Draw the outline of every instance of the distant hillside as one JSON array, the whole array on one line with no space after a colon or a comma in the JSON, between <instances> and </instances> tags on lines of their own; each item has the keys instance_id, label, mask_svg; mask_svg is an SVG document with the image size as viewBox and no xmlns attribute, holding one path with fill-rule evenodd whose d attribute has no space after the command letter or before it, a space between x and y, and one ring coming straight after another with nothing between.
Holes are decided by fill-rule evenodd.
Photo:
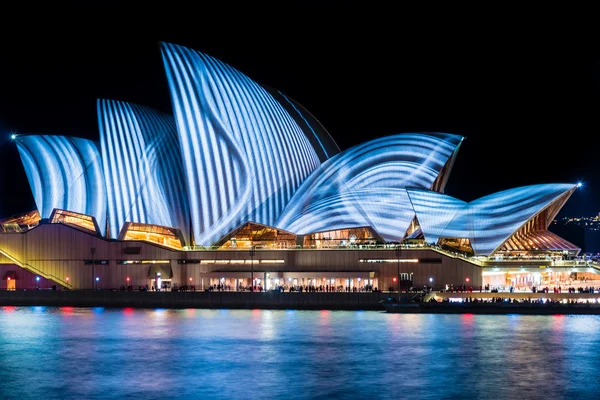
<instances>
[{"instance_id":1,"label":"distant hillside","mask_svg":"<svg viewBox=\"0 0 600 400\"><path fill-rule=\"evenodd\" d=\"M591 253L595 253L600 252L600 231L596 230L586 229L586 227L575 224L552 223L548 229L552 232L569 241L582 249L582 252Z\"/></svg>"}]
</instances>

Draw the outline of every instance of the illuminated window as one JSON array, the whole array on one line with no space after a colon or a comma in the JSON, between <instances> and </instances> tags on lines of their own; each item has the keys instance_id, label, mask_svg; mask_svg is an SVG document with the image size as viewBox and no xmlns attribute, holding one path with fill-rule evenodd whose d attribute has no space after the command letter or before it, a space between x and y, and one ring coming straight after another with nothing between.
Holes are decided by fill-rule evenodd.
<instances>
[{"instance_id":1,"label":"illuminated window","mask_svg":"<svg viewBox=\"0 0 600 400\"><path fill-rule=\"evenodd\" d=\"M178 229L154 225L129 222L125 224L119 236L119 240L132 240L147 241L178 250L183 249L183 238L180 230Z\"/></svg>"},{"instance_id":2,"label":"illuminated window","mask_svg":"<svg viewBox=\"0 0 600 400\"><path fill-rule=\"evenodd\" d=\"M277 249L294 248L296 245L296 235L286 231L256 223L249 222L244 224L228 234L215 245L222 249L249 249L253 246L256 248L266 248Z\"/></svg>"},{"instance_id":3,"label":"illuminated window","mask_svg":"<svg viewBox=\"0 0 600 400\"><path fill-rule=\"evenodd\" d=\"M65 210L55 209L52 214L50 220L51 223L61 223L78 228L81 228L87 231L97 234L100 233L95 219L91 216L73 212Z\"/></svg>"},{"instance_id":4,"label":"illuminated window","mask_svg":"<svg viewBox=\"0 0 600 400\"><path fill-rule=\"evenodd\" d=\"M439 238L439 245L444 249L452 251L456 251L464 254L469 256L473 256L474 254L473 248L472 248L470 239L466 238Z\"/></svg>"},{"instance_id":5,"label":"illuminated window","mask_svg":"<svg viewBox=\"0 0 600 400\"><path fill-rule=\"evenodd\" d=\"M374 244L378 241L376 237L369 227L360 227L358 228L353 228L313 233L305 236L304 243L304 247L314 247L318 248L355 246L363 244Z\"/></svg>"},{"instance_id":6,"label":"illuminated window","mask_svg":"<svg viewBox=\"0 0 600 400\"><path fill-rule=\"evenodd\" d=\"M38 225L41 218L39 212L36 210L31 212L15 216L0 220L0 232L10 233L11 232L24 232Z\"/></svg>"},{"instance_id":7,"label":"illuminated window","mask_svg":"<svg viewBox=\"0 0 600 400\"><path fill-rule=\"evenodd\" d=\"M364 263L399 263L397 262L404 263L418 263L420 259L360 259L359 262Z\"/></svg>"}]
</instances>

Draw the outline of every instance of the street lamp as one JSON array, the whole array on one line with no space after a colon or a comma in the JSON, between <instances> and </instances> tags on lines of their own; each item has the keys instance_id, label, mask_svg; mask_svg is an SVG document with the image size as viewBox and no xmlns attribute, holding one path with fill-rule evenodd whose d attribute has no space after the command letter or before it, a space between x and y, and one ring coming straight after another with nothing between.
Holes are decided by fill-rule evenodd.
<instances>
[{"instance_id":1,"label":"street lamp","mask_svg":"<svg viewBox=\"0 0 600 400\"><path fill-rule=\"evenodd\" d=\"M397 267L397 271L398 289L398 301L400 298L400 244L398 243L396 247Z\"/></svg>"},{"instance_id":2,"label":"street lamp","mask_svg":"<svg viewBox=\"0 0 600 400\"><path fill-rule=\"evenodd\" d=\"M250 254L251 258L251 290L253 293L254 289L254 268L253 263L255 248L253 244L251 244Z\"/></svg>"}]
</instances>

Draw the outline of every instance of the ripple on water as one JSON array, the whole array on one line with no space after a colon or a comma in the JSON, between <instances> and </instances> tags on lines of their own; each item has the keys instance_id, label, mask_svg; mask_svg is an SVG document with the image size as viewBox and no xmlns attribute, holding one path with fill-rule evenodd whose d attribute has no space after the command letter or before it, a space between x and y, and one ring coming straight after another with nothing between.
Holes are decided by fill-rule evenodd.
<instances>
[{"instance_id":1,"label":"ripple on water","mask_svg":"<svg viewBox=\"0 0 600 400\"><path fill-rule=\"evenodd\" d=\"M586 396L599 391L600 385L593 377L600 369L600 359L595 355L600 343L600 316L449 315L439 314L406 315L371 312L269 310L196 310L24 307L0 308L0 398L79 398L83 399L138 398L197 398L204 395L219 398L281 396L296 398L479 398L502 399L550 397L557 398Z\"/></svg>"}]
</instances>

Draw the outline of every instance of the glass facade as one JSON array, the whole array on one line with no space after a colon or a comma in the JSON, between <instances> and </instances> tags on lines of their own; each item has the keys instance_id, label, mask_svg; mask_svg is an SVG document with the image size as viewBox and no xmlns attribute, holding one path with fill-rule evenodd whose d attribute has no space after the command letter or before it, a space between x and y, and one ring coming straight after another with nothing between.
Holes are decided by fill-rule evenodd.
<instances>
[{"instance_id":1,"label":"glass facade","mask_svg":"<svg viewBox=\"0 0 600 400\"><path fill-rule=\"evenodd\" d=\"M0 232L11 233L24 232L31 229L39 224L41 218L39 213L36 209L34 211L18 215L0 220Z\"/></svg>"},{"instance_id":2,"label":"glass facade","mask_svg":"<svg viewBox=\"0 0 600 400\"><path fill-rule=\"evenodd\" d=\"M122 231L119 236L119 240L140 240L154 243L174 249L183 249L183 238L181 232L177 229L155 225L136 223L126 223L124 226Z\"/></svg>"},{"instance_id":3,"label":"glass facade","mask_svg":"<svg viewBox=\"0 0 600 400\"><path fill-rule=\"evenodd\" d=\"M254 223L248 223L235 230L224 240L219 241L216 246L222 249L249 249L253 248L284 249L296 247L296 235L276 228Z\"/></svg>"},{"instance_id":4,"label":"glass facade","mask_svg":"<svg viewBox=\"0 0 600 400\"><path fill-rule=\"evenodd\" d=\"M78 228L84 229L86 231L91 232L95 234L99 234L99 231L97 223L93 217L86 215L80 214L65 210L60 210L56 209L52 214L50 221L52 223L61 223Z\"/></svg>"},{"instance_id":5,"label":"glass facade","mask_svg":"<svg viewBox=\"0 0 600 400\"><path fill-rule=\"evenodd\" d=\"M379 240L369 227L362 227L360 228L353 228L330 231L321 232L309 234L304 237L304 247L313 248L344 247L348 247L364 245L375 245Z\"/></svg>"}]
</instances>

